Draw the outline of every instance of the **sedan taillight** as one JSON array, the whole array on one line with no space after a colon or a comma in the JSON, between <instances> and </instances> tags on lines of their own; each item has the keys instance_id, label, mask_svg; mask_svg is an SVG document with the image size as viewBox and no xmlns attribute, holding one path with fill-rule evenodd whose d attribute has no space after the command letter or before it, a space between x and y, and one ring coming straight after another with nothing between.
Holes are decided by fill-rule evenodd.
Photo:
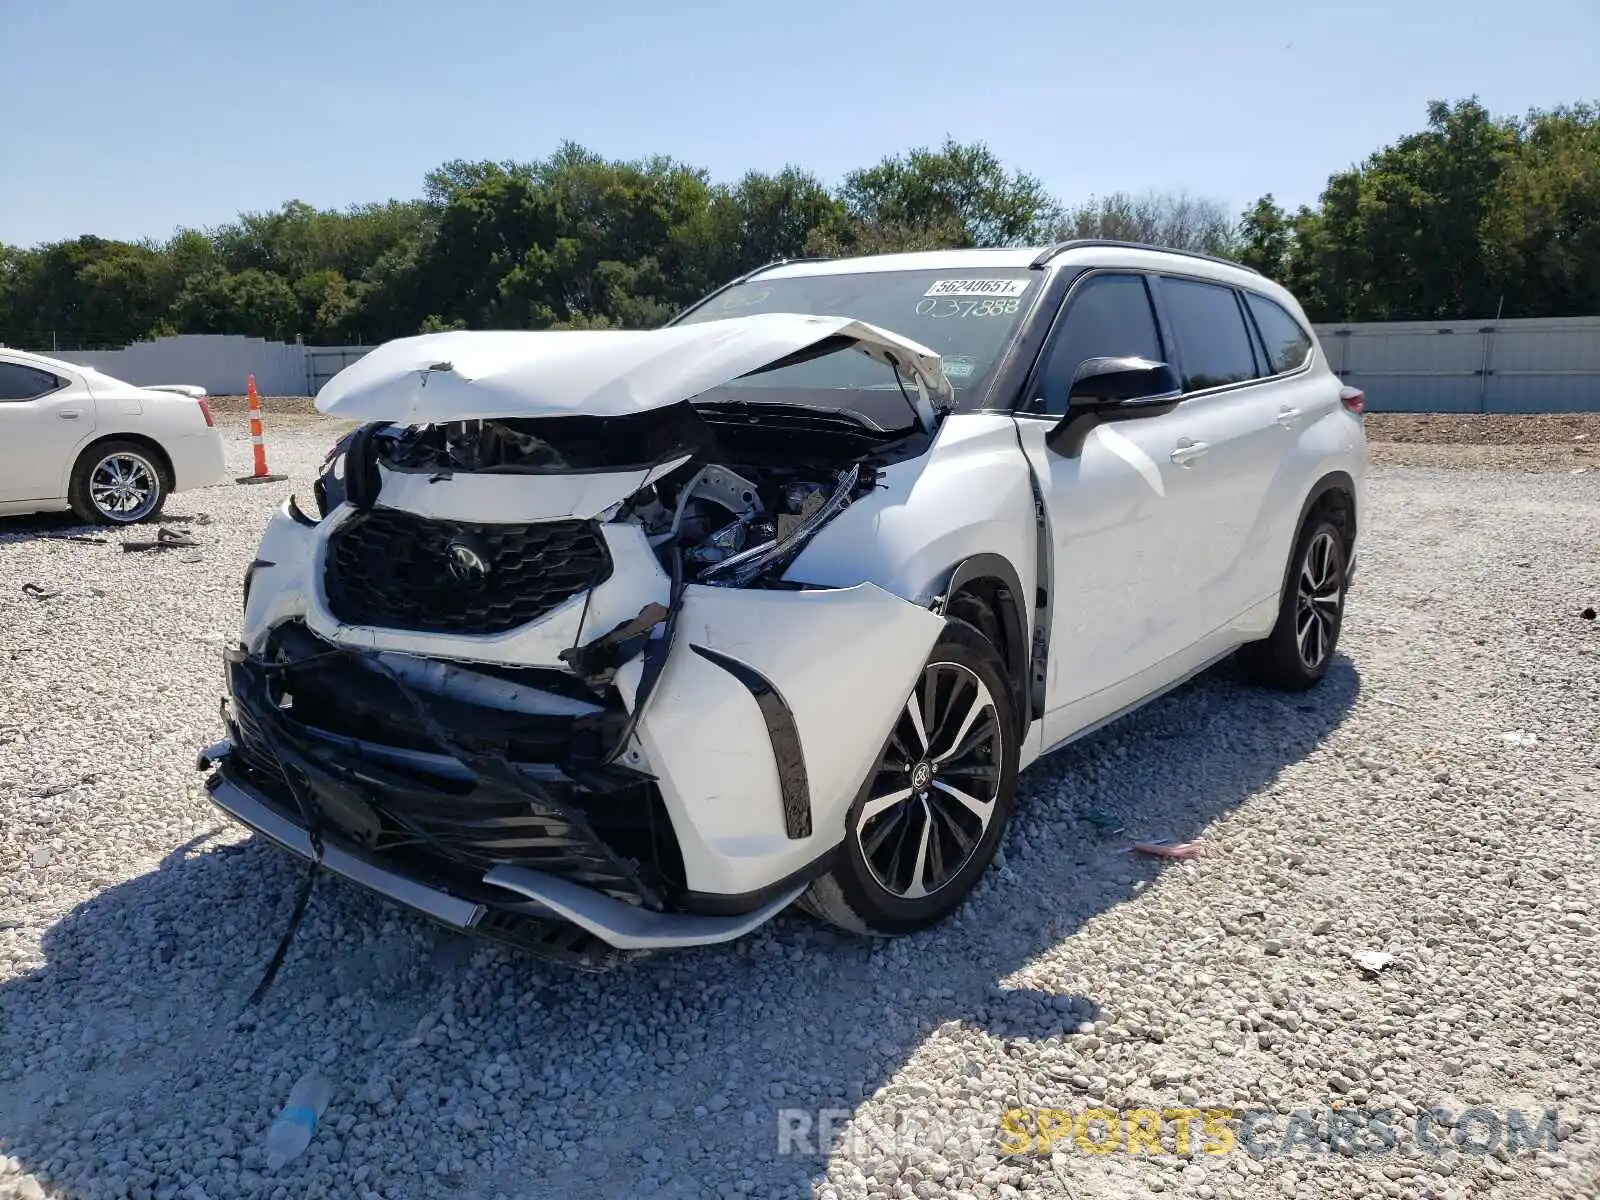
<instances>
[{"instance_id":1,"label":"sedan taillight","mask_svg":"<svg viewBox=\"0 0 1600 1200\"><path fill-rule=\"evenodd\" d=\"M1365 396L1362 390L1347 386L1341 389L1340 400L1346 410L1356 415L1363 415L1365 407Z\"/></svg>"},{"instance_id":2,"label":"sedan taillight","mask_svg":"<svg viewBox=\"0 0 1600 1200\"><path fill-rule=\"evenodd\" d=\"M211 408L206 398L200 397L197 402L201 411L207 427L214 427L214 416Z\"/></svg>"}]
</instances>

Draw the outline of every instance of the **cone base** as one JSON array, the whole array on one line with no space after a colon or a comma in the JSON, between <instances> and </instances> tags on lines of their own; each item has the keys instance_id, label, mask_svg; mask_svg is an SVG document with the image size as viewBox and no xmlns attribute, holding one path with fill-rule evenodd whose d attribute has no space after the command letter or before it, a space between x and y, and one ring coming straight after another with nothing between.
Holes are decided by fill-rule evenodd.
<instances>
[{"instance_id":1,"label":"cone base","mask_svg":"<svg viewBox=\"0 0 1600 1200\"><path fill-rule=\"evenodd\" d=\"M264 475L253 475L237 478L236 482L240 484L252 484L283 481L287 479L287 475L275 474L268 474Z\"/></svg>"}]
</instances>

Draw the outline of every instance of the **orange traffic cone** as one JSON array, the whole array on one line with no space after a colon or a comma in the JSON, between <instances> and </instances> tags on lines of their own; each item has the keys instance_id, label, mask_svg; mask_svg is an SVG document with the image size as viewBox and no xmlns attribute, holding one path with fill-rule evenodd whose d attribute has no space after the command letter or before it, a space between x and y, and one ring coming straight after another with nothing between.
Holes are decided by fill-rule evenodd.
<instances>
[{"instance_id":1,"label":"orange traffic cone","mask_svg":"<svg viewBox=\"0 0 1600 1200\"><path fill-rule=\"evenodd\" d=\"M254 464L252 475L238 478L237 482L247 484L285 480L286 476L269 474L266 458L260 401L253 374L249 374L247 385L249 405L250 425Z\"/></svg>"}]
</instances>

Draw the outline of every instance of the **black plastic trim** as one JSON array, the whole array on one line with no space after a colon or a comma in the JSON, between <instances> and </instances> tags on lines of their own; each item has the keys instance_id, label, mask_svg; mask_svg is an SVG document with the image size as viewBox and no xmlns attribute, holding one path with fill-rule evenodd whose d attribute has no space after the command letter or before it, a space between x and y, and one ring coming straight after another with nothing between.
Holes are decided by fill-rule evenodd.
<instances>
[{"instance_id":1,"label":"black plastic trim","mask_svg":"<svg viewBox=\"0 0 1600 1200\"><path fill-rule=\"evenodd\" d=\"M713 893L689 891L682 895L683 910L700 915L735 916L751 912L798 884L811 882L829 871L842 843L830 848L794 872L764 887L743 893Z\"/></svg>"},{"instance_id":2,"label":"black plastic trim","mask_svg":"<svg viewBox=\"0 0 1600 1200\"><path fill-rule=\"evenodd\" d=\"M945 588L945 608L948 613L950 599L960 591L963 584L979 579L989 578L999 581L1005 591L1003 610L995 615L1003 622L1007 647L1017 661L1007 661L1007 667L1013 691L1013 706L1020 719L1019 735L1025 731L1028 723L1043 713L1033 711L1028 683L1031 671L1032 638L1028 629L1025 594L1016 570L1007 559L995 553L979 553L957 563Z\"/></svg>"},{"instance_id":3,"label":"black plastic trim","mask_svg":"<svg viewBox=\"0 0 1600 1200\"><path fill-rule=\"evenodd\" d=\"M1279 595L1280 600L1289 586L1294 568L1293 551L1311 511L1322 497L1333 491L1343 491L1349 496L1350 538L1352 545L1359 525L1356 507L1357 492L1352 476L1342 471L1336 471L1323 476L1313 485L1302 505L1294 530L1294 538L1284 570L1284 576Z\"/></svg>"},{"instance_id":4,"label":"black plastic trim","mask_svg":"<svg viewBox=\"0 0 1600 1200\"><path fill-rule=\"evenodd\" d=\"M690 648L697 654L728 672L748 689L759 707L765 720L777 768L786 834L791 840L811 837L813 826L808 780L803 750L793 713L774 684L758 671L742 662L692 642Z\"/></svg>"}]
</instances>

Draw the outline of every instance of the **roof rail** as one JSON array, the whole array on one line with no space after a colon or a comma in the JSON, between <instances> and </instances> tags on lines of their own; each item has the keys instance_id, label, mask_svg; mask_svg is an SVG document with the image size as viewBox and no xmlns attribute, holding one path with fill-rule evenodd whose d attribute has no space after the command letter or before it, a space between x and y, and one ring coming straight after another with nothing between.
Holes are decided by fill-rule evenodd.
<instances>
[{"instance_id":1,"label":"roof rail","mask_svg":"<svg viewBox=\"0 0 1600 1200\"><path fill-rule=\"evenodd\" d=\"M1245 270L1260 275L1259 271L1244 264L1199 252L1156 245L1115 239L1101 239L1087 238L1063 240L1045 248L1029 263L1031 269L1041 269L1058 254L1070 250L1084 248L1113 248L1147 250L1198 259Z\"/></svg>"},{"instance_id":2,"label":"roof rail","mask_svg":"<svg viewBox=\"0 0 1600 1200\"><path fill-rule=\"evenodd\" d=\"M774 260L757 267L725 283L676 313L666 324L669 326L728 290L745 282L764 272L781 266L796 263L829 261L825 256L805 256Z\"/></svg>"}]
</instances>

